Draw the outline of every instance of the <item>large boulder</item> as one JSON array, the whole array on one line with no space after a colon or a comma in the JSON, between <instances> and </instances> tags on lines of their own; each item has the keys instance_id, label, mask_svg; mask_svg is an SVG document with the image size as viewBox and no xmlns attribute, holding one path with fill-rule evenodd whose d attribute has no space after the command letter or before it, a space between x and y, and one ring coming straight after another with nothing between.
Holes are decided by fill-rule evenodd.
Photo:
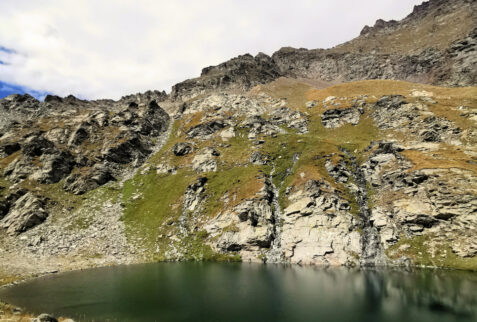
<instances>
[{"instance_id":1,"label":"large boulder","mask_svg":"<svg viewBox=\"0 0 477 322\"><path fill-rule=\"evenodd\" d=\"M206 139L211 135L220 130L221 130L226 127L226 123L221 120L214 120L212 121L211 121L199 124L191 128L187 131L187 137L190 138L195 138Z\"/></svg>"},{"instance_id":2,"label":"large boulder","mask_svg":"<svg viewBox=\"0 0 477 322\"><path fill-rule=\"evenodd\" d=\"M45 209L46 201L30 192L29 192L24 195L14 202L10 211L0 222L0 228L6 229L7 233L11 235L16 235L26 231L42 223L48 216L48 214Z\"/></svg>"},{"instance_id":3,"label":"large boulder","mask_svg":"<svg viewBox=\"0 0 477 322\"><path fill-rule=\"evenodd\" d=\"M58 320L53 316L49 314L43 313L44 314L40 314L37 318L33 319L33 322L58 322Z\"/></svg>"},{"instance_id":4,"label":"large boulder","mask_svg":"<svg viewBox=\"0 0 477 322\"><path fill-rule=\"evenodd\" d=\"M183 156L192 152L193 150L193 148L191 144L184 142L179 142L174 145L172 149L173 153L177 156Z\"/></svg>"}]
</instances>

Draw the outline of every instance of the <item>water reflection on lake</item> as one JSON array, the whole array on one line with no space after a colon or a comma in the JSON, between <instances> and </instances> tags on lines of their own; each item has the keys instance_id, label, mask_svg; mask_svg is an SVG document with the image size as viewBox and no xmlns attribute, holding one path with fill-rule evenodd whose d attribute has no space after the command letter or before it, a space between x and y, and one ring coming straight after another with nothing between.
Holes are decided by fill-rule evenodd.
<instances>
[{"instance_id":1,"label":"water reflection on lake","mask_svg":"<svg viewBox=\"0 0 477 322\"><path fill-rule=\"evenodd\" d=\"M87 270L43 278L0 291L0 298L37 313L46 312L72 317L80 321L401 321L477 321L477 274L470 272L431 270L415 270L411 272L396 270L351 270L339 268L322 268L274 265L204 263L158 263Z\"/></svg>"}]
</instances>

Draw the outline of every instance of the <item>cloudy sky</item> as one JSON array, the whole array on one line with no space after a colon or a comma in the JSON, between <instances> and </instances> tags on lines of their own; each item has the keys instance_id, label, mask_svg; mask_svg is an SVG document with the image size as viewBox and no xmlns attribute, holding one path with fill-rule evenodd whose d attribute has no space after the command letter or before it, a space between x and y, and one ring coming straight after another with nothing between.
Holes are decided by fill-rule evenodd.
<instances>
[{"instance_id":1,"label":"cloudy sky","mask_svg":"<svg viewBox=\"0 0 477 322\"><path fill-rule=\"evenodd\" d=\"M411 12L414 5L419 4L423 0L267 0L166 0L0 0L0 98L14 92L28 92L40 98L47 92L63 96L70 94L87 99L104 98L118 99L122 95L152 89L169 90L172 85L185 79L198 76L203 67L220 63L232 57L248 52L254 55L261 51L270 54L284 46L315 48L328 48L356 37L364 25L373 25L376 19L401 19Z\"/></svg>"}]
</instances>

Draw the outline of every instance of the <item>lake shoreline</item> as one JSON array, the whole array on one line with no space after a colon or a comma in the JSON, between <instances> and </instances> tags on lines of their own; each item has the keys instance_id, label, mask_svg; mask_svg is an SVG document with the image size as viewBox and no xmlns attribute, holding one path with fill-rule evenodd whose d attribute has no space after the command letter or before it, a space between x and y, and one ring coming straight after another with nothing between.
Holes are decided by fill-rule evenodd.
<instances>
[{"instance_id":1,"label":"lake shoreline","mask_svg":"<svg viewBox=\"0 0 477 322\"><path fill-rule=\"evenodd\" d=\"M347 297L345 304L355 307L362 299L359 294L378 291L380 297L387 293L386 289L402 292L413 300L413 285L429 288L423 290L433 296L439 287L449 287L449 282L463 281L468 284L477 283L477 276L473 272L444 269L414 267L407 269L393 266L385 267L339 267L308 265L243 263L196 262L152 262L86 268L32 276L1 287L0 297L3 301L17 304L9 306L9 314L17 313L13 316L30 318L35 316L26 312L49 313L57 315L100 320L109 314L116 319L129 321L128 314L140 314L132 319L141 318L142 310L135 306L146 306L149 300L159 303L171 314L178 314L178 321L182 321L181 316L185 312L177 311L177 300L167 304L158 297L154 296L135 298L143 291L157 293L168 298L168 292L172 292L172 298L178 295L195 298L204 292L204 297L211 299L210 292L225 287L235 296L244 297L242 291L253 292L257 284L271 296L271 291L285 292L279 298L291 292L302 292L302 287L308 290L298 297L309 300L315 297L320 297L323 292L336 297L335 301L341 301L341 296ZM132 313L117 303L118 300L130 302L133 298ZM468 287L462 290L454 286L451 291L469 297ZM288 309L294 312L303 302L293 302L288 304ZM467 304L457 303L457 307L462 311L469 310ZM414 310L423 310L422 305L414 303ZM207 304L213 306L212 310L219 310L212 301ZM189 282L193 285L194 294L189 294L190 288ZM27 309L19 313L18 307L23 307ZM447 303L447 293L441 303ZM432 284L424 283L430 279L434 280ZM50 303L58 303L57 309ZM430 299L426 294L422 299ZM265 305L272 303L265 300ZM476 314L471 309L469 314ZM159 311L150 313L163 314ZM389 314L382 310L381 314ZM356 294L351 296L348 291ZM92 286L95 291L90 292ZM387 301L384 296L382 301Z\"/></svg>"},{"instance_id":2,"label":"lake shoreline","mask_svg":"<svg viewBox=\"0 0 477 322\"><path fill-rule=\"evenodd\" d=\"M139 260L132 262L100 263L94 264L86 260L77 262L75 266L71 266L40 272L32 272L16 275L11 275L3 270L0 274L0 290L7 288L15 287L41 278L73 272L77 272L95 269L142 265L163 263L167 264L176 263L190 263L195 261L141 261ZM395 271L410 272L423 269L427 270L446 271L464 271L473 272L469 270L462 270L454 268L449 268L433 266L413 266L389 265L373 267L359 266L354 267L322 265L303 265L288 263L274 263L252 262L240 262L244 264L269 265L287 267L310 267L323 270L334 269L345 269L355 271ZM12 319L17 319L17 321L23 321L20 319L28 318L30 319L35 317L30 312L26 312L24 308L15 305L15 304L6 302L0 297L0 320L5 318ZM229 262L219 262L203 261L198 263L231 263ZM4 279L9 281L3 284Z\"/></svg>"}]
</instances>

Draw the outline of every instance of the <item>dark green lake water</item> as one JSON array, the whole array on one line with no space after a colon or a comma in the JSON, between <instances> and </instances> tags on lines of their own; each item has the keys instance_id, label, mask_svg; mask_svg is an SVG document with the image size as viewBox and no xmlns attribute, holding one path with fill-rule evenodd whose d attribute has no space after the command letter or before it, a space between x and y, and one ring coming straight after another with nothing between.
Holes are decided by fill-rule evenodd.
<instances>
[{"instance_id":1,"label":"dark green lake water","mask_svg":"<svg viewBox=\"0 0 477 322\"><path fill-rule=\"evenodd\" d=\"M57 315L72 317L79 321L291 321L396 321L403 322L420 321L477 321L477 274L468 272L421 270L411 272L384 270L351 270L334 268L329 269L293 266L246 264L184 263L170 264L160 263L96 269L66 273L38 279L13 287L0 290L0 299L14 304L36 313L48 312Z\"/></svg>"}]
</instances>

